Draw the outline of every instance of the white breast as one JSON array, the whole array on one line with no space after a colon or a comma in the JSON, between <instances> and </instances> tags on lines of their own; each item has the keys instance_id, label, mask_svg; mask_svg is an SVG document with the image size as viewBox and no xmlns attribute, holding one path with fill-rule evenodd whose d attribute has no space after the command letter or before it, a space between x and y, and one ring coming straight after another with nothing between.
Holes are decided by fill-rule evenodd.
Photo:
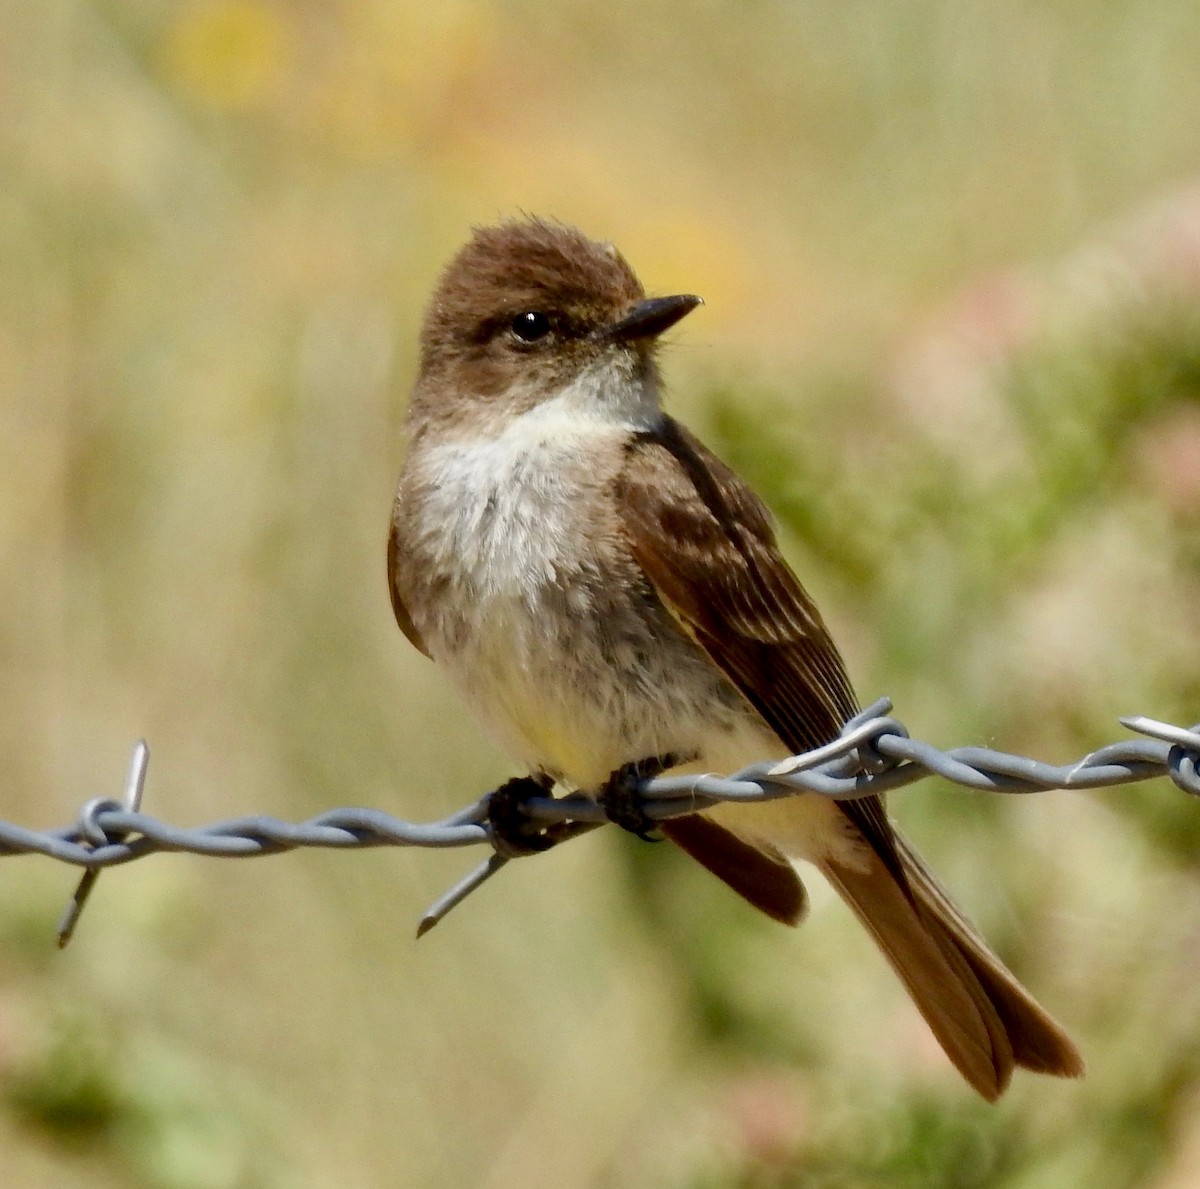
<instances>
[{"instance_id":1,"label":"white breast","mask_svg":"<svg viewBox=\"0 0 1200 1189\"><path fill-rule=\"evenodd\" d=\"M445 567L467 579L479 597L489 598L505 594L528 594L556 578L561 559L570 542L577 516L571 490L580 466L586 461L587 443L573 428L549 423L530 425L521 420L498 438L457 441L428 449L420 467L427 483L423 519L428 528L423 536Z\"/></svg>"},{"instance_id":2,"label":"white breast","mask_svg":"<svg viewBox=\"0 0 1200 1189\"><path fill-rule=\"evenodd\" d=\"M427 529L427 541L447 566L469 577L479 596L526 595L557 580L568 557L578 560L580 533L589 513L585 494L603 480L602 469L619 465L621 444L629 434L656 425L661 419L656 393L649 386L632 389L604 371L585 372L559 395L508 421L500 431L492 436L462 437L424 447L417 465L425 502L422 520Z\"/></svg>"},{"instance_id":3,"label":"white breast","mask_svg":"<svg viewBox=\"0 0 1200 1189\"><path fill-rule=\"evenodd\" d=\"M419 509L411 539L406 542L407 564L418 567L431 594L413 614L431 655L447 669L464 698L504 748L530 766L588 778L620 752L621 708L614 705L613 657L604 648L601 601L612 594L597 553L595 526L630 432L646 427L634 418L658 417L656 401L624 411L601 399L602 391L585 377L556 398L512 419L495 435L423 443L402 486Z\"/></svg>"}]
</instances>

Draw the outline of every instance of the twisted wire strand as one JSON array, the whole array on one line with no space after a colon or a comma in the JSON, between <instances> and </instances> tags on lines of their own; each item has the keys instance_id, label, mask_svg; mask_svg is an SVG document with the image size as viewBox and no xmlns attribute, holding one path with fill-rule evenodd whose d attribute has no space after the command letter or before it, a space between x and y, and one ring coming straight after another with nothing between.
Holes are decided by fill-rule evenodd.
<instances>
[{"instance_id":1,"label":"twisted wire strand","mask_svg":"<svg viewBox=\"0 0 1200 1189\"><path fill-rule=\"evenodd\" d=\"M59 939L65 946L100 870L162 852L179 852L244 859L301 848L353 849L384 846L447 848L491 844L494 853L428 909L417 931L422 934L517 854L541 850L594 829L608 821L604 808L584 794L532 796L521 803L533 837L545 840L528 851L514 850L488 822L490 793L440 821L416 824L375 809L346 807L329 811L294 824L266 815L248 816L194 828L175 827L139 810L148 761L146 745L140 742L134 752L123 801L98 798L84 804L75 825L40 832L0 820L0 858L38 853L87 870L60 926ZM655 822L686 815L722 802L757 802L808 793L845 801L897 789L934 775L971 790L1010 794L1109 787L1167 776L1183 792L1200 797L1200 725L1184 728L1143 717L1123 718L1122 724L1145 737L1109 744L1068 765L1055 765L974 745L944 751L910 737L904 726L890 715L891 701L882 698L848 722L838 740L780 763L757 763L729 776L661 776L642 783L644 813Z\"/></svg>"}]
</instances>

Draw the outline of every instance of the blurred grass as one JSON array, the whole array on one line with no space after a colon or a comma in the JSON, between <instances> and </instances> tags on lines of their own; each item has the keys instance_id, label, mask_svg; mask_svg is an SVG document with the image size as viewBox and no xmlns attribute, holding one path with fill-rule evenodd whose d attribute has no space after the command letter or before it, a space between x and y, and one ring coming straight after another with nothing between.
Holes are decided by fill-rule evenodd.
<instances>
[{"instance_id":1,"label":"blurred grass","mask_svg":"<svg viewBox=\"0 0 1200 1189\"><path fill-rule=\"evenodd\" d=\"M1200 597L1200 8L1180 0L1026 3L658 3L627 11L598 3L202 0L4 0L0 22L0 689L4 819L58 825L84 797L117 790L130 742L144 732L154 748L147 807L180 823L261 810L296 817L336 803L378 804L419 819L453 808L509 771L391 624L380 557L416 330L432 277L472 224L522 209L557 215L619 242L652 289L699 291L709 303L665 357L674 406L770 498L798 566L836 627L864 699L885 691L920 736L1065 757L1111 738L1117 713L1196 719L1195 611ZM466 858L431 854L303 855L245 866L165 856L106 877L72 950L51 954L51 928L73 876L35 860L4 863L0 917L0 1130L7 1186L488 1185L1187 1187L1200 1178L1195 809L1165 787L1004 805L929 785L898 796L895 809L1005 956L1081 1039L1091 1072L1078 1086L1021 1078L996 1109L968 1098L866 940L826 895L797 937L758 920L668 849L600 836L511 871L415 949L411 924Z\"/></svg>"}]
</instances>

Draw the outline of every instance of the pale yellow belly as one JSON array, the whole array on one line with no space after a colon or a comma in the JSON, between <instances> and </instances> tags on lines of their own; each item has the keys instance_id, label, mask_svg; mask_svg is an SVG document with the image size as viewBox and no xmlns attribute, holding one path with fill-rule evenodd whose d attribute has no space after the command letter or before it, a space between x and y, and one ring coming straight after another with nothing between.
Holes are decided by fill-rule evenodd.
<instances>
[{"instance_id":1,"label":"pale yellow belly","mask_svg":"<svg viewBox=\"0 0 1200 1189\"><path fill-rule=\"evenodd\" d=\"M502 744L513 754L525 757L531 769L549 772L571 787L590 793L600 788L611 773L625 763L666 753L697 754L697 758L670 770L672 775L713 773L724 776L759 761L783 759L789 752L767 726L749 716L734 726L697 715L691 722L673 722L670 740L665 740L663 727L652 727L653 713L648 707L645 718L649 736L631 749L627 741L614 737L602 715L590 714L575 701L543 684L526 680L522 670L509 664L493 686L492 710L505 709L494 726ZM817 862L833 857L843 864L856 865L865 858L861 837L834 803L818 796L804 795L750 805L725 803L706 811L706 815L752 844L764 845L793 859Z\"/></svg>"}]
</instances>

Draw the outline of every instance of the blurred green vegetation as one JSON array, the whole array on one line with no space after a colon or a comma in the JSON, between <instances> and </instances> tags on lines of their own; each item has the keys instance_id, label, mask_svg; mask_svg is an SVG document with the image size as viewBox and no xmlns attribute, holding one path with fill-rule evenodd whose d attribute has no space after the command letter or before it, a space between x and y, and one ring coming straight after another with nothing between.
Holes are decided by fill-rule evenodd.
<instances>
[{"instance_id":1,"label":"blurred green vegetation","mask_svg":"<svg viewBox=\"0 0 1200 1189\"><path fill-rule=\"evenodd\" d=\"M381 553L421 303L471 224L523 209L562 217L619 243L652 290L702 292L708 306L675 335L664 359L673 406L770 499L794 562L833 623L865 700L886 692L915 734L1062 758L1113 738L1118 713L1195 721L1200 701L1200 8L1184 1L664 1L627 9L590 0L337 0L7 0L0 8L0 738L7 761L0 818L60 825L86 796L115 793L133 740L152 742L147 808L184 824L260 810L292 817L351 802L427 818L455 807L510 772L391 623ZM0 1130L6 1186L665 1186L692 1189L872 1186L1185 1189L1200 1182L1200 831L1194 806L1165 786L1001 803L928 783L895 797L893 809L1007 960L1081 1040L1090 1074L1077 1085L1021 1077L996 1108L970 1098L862 933L819 888L812 918L796 936L756 918L678 854L606 832L506 873L417 947L411 927L468 857L433 853L308 854L244 865L166 856L107 875L71 950L52 953L52 927L74 876L35 859L0 868Z\"/></svg>"}]
</instances>

